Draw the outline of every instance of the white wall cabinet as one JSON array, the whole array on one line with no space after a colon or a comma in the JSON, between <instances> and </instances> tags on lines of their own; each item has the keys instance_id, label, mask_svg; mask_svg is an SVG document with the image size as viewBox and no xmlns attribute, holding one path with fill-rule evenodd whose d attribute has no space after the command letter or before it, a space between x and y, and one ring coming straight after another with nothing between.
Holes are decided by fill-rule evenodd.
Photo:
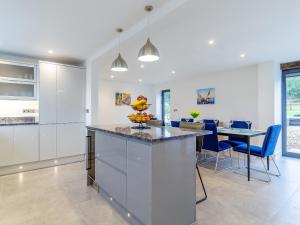
<instances>
[{"instance_id":1,"label":"white wall cabinet","mask_svg":"<svg viewBox=\"0 0 300 225\"><path fill-rule=\"evenodd\" d=\"M39 159L39 127L36 125L26 125L24 126L15 126L14 129L14 163L18 164L20 163L24 163L38 161Z\"/></svg>"},{"instance_id":2,"label":"white wall cabinet","mask_svg":"<svg viewBox=\"0 0 300 225\"><path fill-rule=\"evenodd\" d=\"M84 123L71 123L67 124L57 124L57 157L66 157L76 155L84 154L85 152L85 132L86 132Z\"/></svg>"},{"instance_id":3,"label":"white wall cabinet","mask_svg":"<svg viewBox=\"0 0 300 225\"><path fill-rule=\"evenodd\" d=\"M40 63L40 82L39 109L39 119L41 124L47 124L56 123L56 77L57 67L55 64L45 63Z\"/></svg>"},{"instance_id":4,"label":"white wall cabinet","mask_svg":"<svg viewBox=\"0 0 300 225\"><path fill-rule=\"evenodd\" d=\"M0 167L10 165L14 163L13 141L13 127L11 126L4 126L0 127Z\"/></svg>"},{"instance_id":5,"label":"white wall cabinet","mask_svg":"<svg viewBox=\"0 0 300 225\"><path fill-rule=\"evenodd\" d=\"M58 66L57 69L57 123L85 122L85 70L79 68L64 66Z\"/></svg>"},{"instance_id":6,"label":"white wall cabinet","mask_svg":"<svg viewBox=\"0 0 300 225\"><path fill-rule=\"evenodd\" d=\"M50 125L40 125L40 160L46 160L53 159L57 157L56 137L57 133L56 132L56 125L54 124Z\"/></svg>"},{"instance_id":7,"label":"white wall cabinet","mask_svg":"<svg viewBox=\"0 0 300 225\"><path fill-rule=\"evenodd\" d=\"M68 66L57 64L53 64L45 62L40 62L40 123L43 124L66 123L81 123L85 122L85 69L76 67Z\"/></svg>"}]
</instances>

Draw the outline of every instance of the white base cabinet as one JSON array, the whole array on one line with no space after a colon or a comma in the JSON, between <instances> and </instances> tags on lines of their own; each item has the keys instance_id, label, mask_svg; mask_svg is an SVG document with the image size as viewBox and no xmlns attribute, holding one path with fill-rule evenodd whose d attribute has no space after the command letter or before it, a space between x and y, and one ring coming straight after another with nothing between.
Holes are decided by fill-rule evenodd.
<instances>
[{"instance_id":1,"label":"white base cabinet","mask_svg":"<svg viewBox=\"0 0 300 225\"><path fill-rule=\"evenodd\" d=\"M29 126L27 125L25 126L15 126L14 131L14 155L15 163L19 164L20 163L24 163L38 161L39 159L39 147L38 143L39 137L39 128L37 125L33 125Z\"/></svg>"},{"instance_id":2,"label":"white base cabinet","mask_svg":"<svg viewBox=\"0 0 300 225\"><path fill-rule=\"evenodd\" d=\"M17 126L6 126L0 127L0 167L12 165L37 161L39 160L39 125L19 125Z\"/></svg>"},{"instance_id":3,"label":"white base cabinet","mask_svg":"<svg viewBox=\"0 0 300 225\"><path fill-rule=\"evenodd\" d=\"M83 154L85 153L85 136L86 132L84 123L71 123L69 124L57 124L57 157L65 157Z\"/></svg>"},{"instance_id":4,"label":"white base cabinet","mask_svg":"<svg viewBox=\"0 0 300 225\"><path fill-rule=\"evenodd\" d=\"M14 162L13 140L13 129L15 129L11 126L4 126L0 127L0 167L3 166L12 165Z\"/></svg>"},{"instance_id":5,"label":"white base cabinet","mask_svg":"<svg viewBox=\"0 0 300 225\"><path fill-rule=\"evenodd\" d=\"M45 160L57 158L57 149L56 144L57 140L56 135L57 137L56 126L57 125L53 124L51 125L40 125L40 160Z\"/></svg>"}]
</instances>

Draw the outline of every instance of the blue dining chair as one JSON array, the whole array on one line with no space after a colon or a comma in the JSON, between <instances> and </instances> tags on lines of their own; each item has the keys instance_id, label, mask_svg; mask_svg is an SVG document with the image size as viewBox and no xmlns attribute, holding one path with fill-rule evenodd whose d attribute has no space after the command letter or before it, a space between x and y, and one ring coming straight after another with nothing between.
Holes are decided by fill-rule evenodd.
<instances>
[{"instance_id":1,"label":"blue dining chair","mask_svg":"<svg viewBox=\"0 0 300 225\"><path fill-rule=\"evenodd\" d=\"M228 140L225 140L223 141L229 144L233 147L235 147L239 145L242 145L247 143L247 140L244 138L232 136L229 136ZM240 121L234 120L233 122L232 120L231 128L246 129L251 129L252 125L252 122L250 121Z\"/></svg>"},{"instance_id":2,"label":"blue dining chair","mask_svg":"<svg viewBox=\"0 0 300 225\"><path fill-rule=\"evenodd\" d=\"M203 119L202 122L206 124L209 123L215 123L218 127L219 125L219 120L209 119Z\"/></svg>"},{"instance_id":3,"label":"blue dining chair","mask_svg":"<svg viewBox=\"0 0 300 225\"><path fill-rule=\"evenodd\" d=\"M181 118L181 122L194 122L194 119L192 118Z\"/></svg>"},{"instance_id":4,"label":"blue dining chair","mask_svg":"<svg viewBox=\"0 0 300 225\"><path fill-rule=\"evenodd\" d=\"M268 182L272 181L270 175L274 175L269 173L269 158L271 158L277 170L278 174L274 174L277 176L281 176L280 170L279 169L273 157L273 156L276 146L281 130L282 126L280 125L273 125L268 128L268 129L266 133L264 141L262 147L253 145L250 145L250 155L255 156L260 158L262 163L265 170L265 172L268 178ZM233 151L239 152L245 154L247 154L247 144L243 144L243 145L236 146ZM267 168L264 163L263 159L267 157Z\"/></svg>"},{"instance_id":5,"label":"blue dining chair","mask_svg":"<svg viewBox=\"0 0 300 225\"><path fill-rule=\"evenodd\" d=\"M180 125L180 121L171 121L171 126L174 127L179 128Z\"/></svg>"},{"instance_id":6,"label":"blue dining chair","mask_svg":"<svg viewBox=\"0 0 300 225\"><path fill-rule=\"evenodd\" d=\"M205 130L211 131L213 133L209 135L205 135L203 139L203 149L206 150L216 152L217 154L215 167L215 171L217 170L217 166L218 166L220 152L231 149L232 147L232 146L222 141L218 141L217 126L215 123L206 123L205 126Z\"/></svg>"}]
</instances>

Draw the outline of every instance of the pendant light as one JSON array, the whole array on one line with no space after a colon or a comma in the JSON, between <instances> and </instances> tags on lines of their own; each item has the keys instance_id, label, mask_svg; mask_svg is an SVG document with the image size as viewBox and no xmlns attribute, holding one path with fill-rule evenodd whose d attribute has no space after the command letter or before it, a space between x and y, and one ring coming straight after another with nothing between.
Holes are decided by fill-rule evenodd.
<instances>
[{"instance_id":1,"label":"pendant light","mask_svg":"<svg viewBox=\"0 0 300 225\"><path fill-rule=\"evenodd\" d=\"M118 56L113 62L111 66L111 71L122 72L128 71L128 66L126 62L122 57L120 51L120 36L123 31L123 29L122 28L118 28L117 31L119 34L119 38L118 42L119 48L119 52Z\"/></svg>"},{"instance_id":2,"label":"pendant light","mask_svg":"<svg viewBox=\"0 0 300 225\"><path fill-rule=\"evenodd\" d=\"M144 62L151 62L159 60L160 56L159 55L158 49L152 44L149 37L148 38L146 43L140 50L138 56L138 60ZM153 6L147 5L149 6L145 6L144 10L147 12L151 12L153 10ZM149 19L147 19L147 26L148 28Z\"/></svg>"}]
</instances>

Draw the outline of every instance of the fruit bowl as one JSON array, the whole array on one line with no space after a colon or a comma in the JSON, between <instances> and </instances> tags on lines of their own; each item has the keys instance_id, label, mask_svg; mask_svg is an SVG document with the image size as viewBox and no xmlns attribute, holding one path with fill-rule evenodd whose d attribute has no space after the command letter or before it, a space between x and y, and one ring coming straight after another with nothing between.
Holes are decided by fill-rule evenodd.
<instances>
[{"instance_id":1,"label":"fruit bowl","mask_svg":"<svg viewBox=\"0 0 300 225\"><path fill-rule=\"evenodd\" d=\"M144 111L148 110L151 104L145 104L141 105L131 105L132 109L136 111L141 111L139 112Z\"/></svg>"},{"instance_id":2,"label":"fruit bowl","mask_svg":"<svg viewBox=\"0 0 300 225\"><path fill-rule=\"evenodd\" d=\"M131 128L136 129L149 129L150 127L145 126L144 123L146 123L150 122L153 117L153 115L151 114L147 114L146 112L142 113L144 111L148 110L151 104L148 104L147 102L147 98L143 96L138 96L137 100L133 102L130 106L131 106L133 110L138 111L138 113L134 114L135 113L131 113L128 117L131 122L138 124L138 126L134 126Z\"/></svg>"}]
</instances>

